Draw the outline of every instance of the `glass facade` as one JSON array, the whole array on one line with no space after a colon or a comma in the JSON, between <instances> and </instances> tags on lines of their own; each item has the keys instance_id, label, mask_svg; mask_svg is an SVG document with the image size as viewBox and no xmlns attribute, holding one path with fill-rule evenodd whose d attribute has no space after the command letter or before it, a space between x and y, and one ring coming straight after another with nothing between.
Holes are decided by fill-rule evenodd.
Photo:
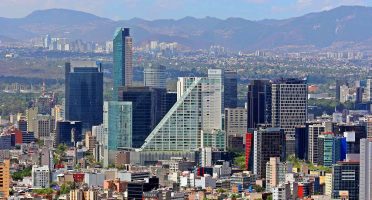
<instances>
[{"instance_id":1,"label":"glass facade","mask_svg":"<svg viewBox=\"0 0 372 200\"><path fill-rule=\"evenodd\" d=\"M119 101L125 101L132 102L133 116L133 126L132 148L140 148L143 144L145 140L151 132L164 116L168 112L167 107L169 107L167 104L167 94L165 89L158 88L144 87L125 87L120 89L119 94Z\"/></svg>"},{"instance_id":2,"label":"glass facade","mask_svg":"<svg viewBox=\"0 0 372 200\"><path fill-rule=\"evenodd\" d=\"M127 85L127 86L132 84L132 39L129 33L129 28L118 28L114 34L113 45L113 85L114 83L113 90L113 100L118 100L118 91L120 87Z\"/></svg>"},{"instance_id":3,"label":"glass facade","mask_svg":"<svg viewBox=\"0 0 372 200\"><path fill-rule=\"evenodd\" d=\"M221 129L222 125L221 118L221 80L212 78L187 77L185 78L179 78L177 85L177 101L173 107L169 111L147 138L144 145L139 149L145 151L192 151L201 147L201 131L210 131L214 129Z\"/></svg>"},{"instance_id":4,"label":"glass facade","mask_svg":"<svg viewBox=\"0 0 372 200\"><path fill-rule=\"evenodd\" d=\"M224 108L236 108L238 100L237 99L237 72L235 71L225 71L224 74Z\"/></svg>"},{"instance_id":5,"label":"glass facade","mask_svg":"<svg viewBox=\"0 0 372 200\"><path fill-rule=\"evenodd\" d=\"M104 103L104 113L103 111L104 121L103 125L104 127L104 138L105 150L111 150L115 151L119 148L132 148L132 103L130 102L108 101Z\"/></svg>"},{"instance_id":6,"label":"glass facade","mask_svg":"<svg viewBox=\"0 0 372 200\"><path fill-rule=\"evenodd\" d=\"M90 130L93 125L98 125L102 123L103 96L103 74L101 66L95 67L82 67L78 66L73 68L70 63L66 63L65 68L65 116L66 120L71 121L82 121L83 129Z\"/></svg>"},{"instance_id":7,"label":"glass facade","mask_svg":"<svg viewBox=\"0 0 372 200\"><path fill-rule=\"evenodd\" d=\"M56 134L55 143L57 147L59 143L60 144L65 144L68 146L74 146L78 141L82 141L83 137L82 132L82 122L76 121L58 121L56 125Z\"/></svg>"},{"instance_id":8,"label":"glass facade","mask_svg":"<svg viewBox=\"0 0 372 200\"><path fill-rule=\"evenodd\" d=\"M340 193L342 191L348 191L348 199L352 200L356 200L359 199L359 162L339 162L339 163L333 166L332 176L333 178L332 184L333 186L332 194L332 198L339 199L341 198Z\"/></svg>"},{"instance_id":9,"label":"glass facade","mask_svg":"<svg viewBox=\"0 0 372 200\"><path fill-rule=\"evenodd\" d=\"M157 88L166 88L166 67L162 65L154 65L150 64L149 66L144 68L144 85L147 86Z\"/></svg>"}]
</instances>

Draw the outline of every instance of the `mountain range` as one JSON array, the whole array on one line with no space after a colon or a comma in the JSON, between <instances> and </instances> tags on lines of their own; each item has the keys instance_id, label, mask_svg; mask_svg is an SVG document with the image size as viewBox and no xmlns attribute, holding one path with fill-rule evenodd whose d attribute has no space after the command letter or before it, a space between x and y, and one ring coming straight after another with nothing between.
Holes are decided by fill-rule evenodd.
<instances>
[{"instance_id":1,"label":"mountain range","mask_svg":"<svg viewBox=\"0 0 372 200\"><path fill-rule=\"evenodd\" d=\"M212 17L199 18L187 17L177 20L172 19L148 20L137 18L117 21L78 11L63 9L52 9L35 11L24 18L0 18L0 41L24 41L49 34L53 37L64 37L72 39L81 39L85 41L95 41L100 42L111 40L116 27L130 27L135 43L139 44L152 40L171 42L175 41L184 46L194 49L207 48L211 45L221 45L233 50L244 50L267 49L287 47L294 47L331 48L346 48L363 50L367 49L372 50L372 7L354 6L342 6L330 10L308 14L298 17L280 20L270 19L255 21L239 18L220 19Z\"/></svg>"}]
</instances>

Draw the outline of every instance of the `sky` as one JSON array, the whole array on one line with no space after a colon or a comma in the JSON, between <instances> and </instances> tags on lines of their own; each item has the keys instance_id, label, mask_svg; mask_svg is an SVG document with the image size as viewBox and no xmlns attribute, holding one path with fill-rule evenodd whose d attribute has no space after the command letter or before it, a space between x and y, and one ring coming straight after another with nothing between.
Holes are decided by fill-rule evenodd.
<instances>
[{"instance_id":1,"label":"sky","mask_svg":"<svg viewBox=\"0 0 372 200\"><path fill-rule=\"evenodd\" d=\"M33 11L54 8L64 8L88 12L100 16L116 20L129 19L136 17L150 20L157 19L178 19L188 16L200 18L208 16L224 19L231 17L239 17L252 20L271 19L281 19L298 16L312 12L327 10L343 5L355 5L372 6L372 0L0 0L0 17L17 18L24 17Z\"/></svg>"}]
</instances>

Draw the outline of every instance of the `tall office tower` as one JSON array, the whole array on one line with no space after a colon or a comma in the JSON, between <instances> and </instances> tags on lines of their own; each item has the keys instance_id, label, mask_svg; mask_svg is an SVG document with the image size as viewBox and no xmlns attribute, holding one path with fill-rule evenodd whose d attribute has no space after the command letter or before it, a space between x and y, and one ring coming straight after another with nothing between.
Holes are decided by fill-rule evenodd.
<instances>
[{"instance_id":1,"label":"tall office tower","mask_svg":"<svg viewBox=\"0 0 372 200\"><path fill-rule=\"evenodd\" d=\"M162 88L166 89L166 67L162 65L157 65L149 64L148 66L144 68L144 86L152 87L157 88Z\"/></svg>"},{"instance_id":2,"label":"tall office tower","mask_svg":"<svg viewBox=\"0 0 372 200\"><path fill-rule=\"evenodd\" d=\"M216 82L220 82L221 84L220 86L221 96L220 100L221 104L221 113L225 112L224 111L224 80L224 70L220 69L208 69L208 78L212 80L213 78Z\"/></svg>"},{"instance_id":3,"label":"tall office tower","mask_svg":"<svg viewBox=\"0 0 372 200\"><path fill-rule=\"evenodd\" d=\"M284 162L280 162L280 158L278 157L270 157L270 159L266 164L266 191L271 191L272 188L277 187L280 183L284 183L285 181L285 176L287 172L287 167L285 163Z\"/></svg>"},{"instance_id":4,"label":"tall office tower","mask_svg":"<svg viewBox=\"0 0 372 200\"><path fill-rule=\"evenodd\" d=\"M236 108L238 103L238 95L237 88L238 80L237 71L235 70L226 70L224 73L224 108Z\"/></svg>"},{"instance_id":5,"label":"tall office tower","mask_svg":"<svg viewBox=\"0 0 372 200\"><path fill-rule=\"evenodd\" d=\"M131 86L127 86L119 89L119 100L121 101L132 102L133 117L132 124L133 131L132 138L132 144L131 142L133 148L138 148L142 146L145 140L151 132L164 116L167 112L166 108L168 107L166 103L166 89L138 86L140 87Z\"/></svg>"},{"instance_id":6,"label":"tall office tower","mask_svg":"<svg viewBox=\"0 0 372 200\"><path fill-rule=\"evenodd\" d=\"M10 170L10 160L3 160L0 164L0 198L3 199L8 199L9 195L10 181L11 177Z\"/></svg>"},{"instance_id":7,"label":"tall office tower","mask_svg":"<svg viewBox=\"0 0 372 200\"><path fill-rule=\"evenodd\" d=\"M372 139L368 138L370 139L361 139L360 144L360 173L359 188L360 186L359 195L359 199L362 200L368 200L372 199Z\"/></svg>"},{"instance_id":8,"label":"tall office tower","mask_svg":"<svg viewBox=\"0 0 372 200\"><path fill-rule=\"evenodd\" d=\"M225 116L224 127L228 140L230 136L242 136L246 134L247 128L247 109L245 108L225 108ZM231 147L233 146L228 146Z\"/></svg>"},{"instance_id":9,"label":"tall office tower","mask_svg":"<svg viewBox=\"0 0 372 200\"><path fill-rule=\"evenodd\" d=\"M72 121L82 121L83 129L87 130L91 130L92 126L102 124L103 98L103 73L101 64L97 67L95 63L89 62L79 62L75 63L74 62L70 63L66 63L65 66L65 120Z\"/></svg>"},{"instance_id":10,"label":"tall office tower","mask_svg":"<svg viewBox=\"0 0 372 200\"><path fill-rule=\"evenodd\" d=\"M82 122L78 121L58 121L57 124L56 128L56 132L54 142L55 142L55 146L58 146L60 144L65 144L68 146L75 146L76 142L82 141L83 137L82 130Z\"/></svg>"},{"instance_id":11,"label":"tall office tower","mask_svg":"<svg viewBox=\"0 0 372 200\"><path fill-rule=\"evenodd\" d=\"M367 79L366 89L366 93L367 99L368 101L372 101L372 79Z\"/></svg>"},{"instance_id":12,"label":"tall office tower","mask_svg":"<svg viewBox=\"0 0 372 200\"><path fill-rule=\"evenodd\" d=\"M133 77L133 67L132 69L133 61L133 44L132 37L130 37L129 28L118 28L114 34L113 43L113 85L114 83L113 92L113 100L118 100L118 95L119 87L126 86L131 86Z\"/></svg>"},{"instance_id":13,"label":"tall office tower","mask_svg":"<svg viewBox=\"0 0 372 200\"><path fill-rule=\"evenodd\" d=\"M332 192L332 199L343 199L358 200L359 198L359 162L351 161L345 161L343 162L339 162L335 165L333 165L332 176L333 177L332 182L333 187Z\"/></svg>"},{"instance_id":14,"label":"tall office tower","mask_svg":"<svg viewBox=\"0 0 372 200\"><path fill-rule=\"evenodd\" d=\"M338 136L334 136L333 133L324 133L324 134L318 136L318 156L317 163L318 165L327 166L329 167L336 163L336 162L344 160L346 157L346 139L343 137Z\"/></svg>"},{"instance_id":15,"label":"tall office tower","mask_svg":"<svg viewBox=\"0 0 372 200\"><path fill-rule=\"evenodd\" d=\"M132 148L132 113L134 114L132 107L132 102L106 101L108 102L104 102L104 121L103 125L104 133L104 166L108 166L110 164L114 163L114 158L117 152L121 148Z\"/></svg>"},{"instance_id":16,"label":"tall office tower","mask_svg":"<svg viewBox=\"0 0 372 200\"><path fill-rule=\"evenodd\" d=\"M261 126L258 130L254 131L254 172L258 178L263 178L266 174L266 164L270 159L270 157L280 157L280 160L284 162L286 158L286 150L285 152L286 145L285 134L283 129L279 128L261 128Z\"/></svg>"},{"instance_id":17,"label":"tall office tower","mask_svg":"<svg viewBox=\"0 0 372 200\"><path fill-rule=\"evenodd\" d=\"M347 148L347 154L359 154L360 152L360 140L364 138L367 138L367 129L365 125L357 124L337 124L335 127L335 134L338 135L343 136L346 138Z\"/></svg>"},{"instance_id":18,"label":"tall office tower","mask_svg":"<svg viewBox=\"0 0 372 200\"><path fill-rule=\"evenodd\" d=\"M286 144L287 156L291 155L295 153L295 127L300 125L304 125L307 119L307 84L306 80L294 79L282 79L277 81L272 84L272 127L279 127L284 129L286 136Z\"/></svg>"},{"instance_id":19,"label":"tall office tower","mask_svg":"<svg viewBox=\"0 0 372 200\"><path fill-rule=\"evenodd\" d=\"M308 143L309 141L308 150L308 160L313 163L317 163L318 159L318 136L324 132L325 128L326 127L322 124L313 124L308 126L308 137L309 135Z\"/></svg>"},{"instance_id":20,"label":"tall office tower","mask_svg":"<svg viewBox=\"0 0 372 200\"><path fill-rule=\"evenodd\" d=\"M254 80L248 85L247 102L247 128L257 128L258 124L262 124L271 123L271 109L270 111L271 103L271 89L270 82L267 80Z\"/></svg>"},{"instance_id":21,"label":"tall office tower","mask_svg":"<svg viewBox=\"0 0 372 200\"><path fill-rule=\"evenodd\" d=\"M206 77L185 77L183 78L179 78L177 85L177 101L173 107L169 111L146 139L145 144L139 149L143 151L192 151L201 147L201 131L221 130L222 128L221 109L222 105L221 101L222 97L221 92L221 81L218 79Z\"/></svg>"},{"instance_id":22,"label":"tall office tower","mask_svg":"<svg viewBox=\"0 0 372 200\"><path fill-rule=\"evenodd\" d=\"M309 137L308 132L306 126L299 126L295 128L295 154L296 158L298 158L302 160L308 160L308 153Z\"/></svg>"},{"instance_id":23,"label":"tall office tower","mask_svg":"<svg viewBox=\"0 0 372 200\"><path fill-rule=\"evenodd\" d=\"M340 101L341 97L341 88L339 87L343 86L347 86L347 81L343 80L336 80L336 100L339 101Z\"/></svg>"}]
</instances>

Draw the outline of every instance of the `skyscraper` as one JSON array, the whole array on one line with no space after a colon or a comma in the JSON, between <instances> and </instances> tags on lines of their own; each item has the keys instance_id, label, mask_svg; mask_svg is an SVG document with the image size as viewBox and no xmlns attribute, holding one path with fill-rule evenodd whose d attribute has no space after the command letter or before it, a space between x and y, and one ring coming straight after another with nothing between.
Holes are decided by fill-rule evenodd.
<instances>
[{"instance_id":1,"label":"skyscraper","mask_svg":"<svg viewBox=\"0 0 372 200\"><path fill-rule=\"evenodd\" d=\"M308 160L308 150L309 140L308 131L306 127L307 126L299 126L295 128L295 143L296 141L295 148L295 154L296 158L298 158L302 160Z\"/></svg>"},{"instance_id":2,"label":"skyscraper","mask_svg":"<svg viewBox=\"0 0 372 200\"><path fill-rule=\"evenodd\" d=\"M372 199L372 139L368 138L370 139L361 139L360 142L360 173L359 188L360 186L359 195L359 199L362 200L368 200Z\"/></svg>"},{"instance_id":3,"label":"skyscraper","mask_svg":"<svg viewBox=\"0 0 372 200\"><path fill-rule=\"evenodd\" d=\"M113 159L116 152L121 148L132 148L132 102L110 101L106 101L108 102L104 102L104 109L103 116L104 120L103 127L104 132L103 136L104 152L104 166L108 166L108 165L113 163Z\"/></svg>"},{"instance_id":4,"label":"skyscraper","mask_svg":"<svg viewBox=\"0 0 372 200\"><path fill-rule=\"evenodd\" d=\"M203 77L184 77L179 79L177 85L177 101L174 105L154 129L146 139L140 150L145 151L192 151L201 147L201 131L209 131L222 129L221 110L222 105L221 100L221 80L217 78Z\"/></svg>"},{"instance_id":5,"label":"skyscraper","mask_svg":"<svg viewBox=\"0 0 372 200\"><path fill-rule=\"evenodd\" d=\"M224 73L224 108L236 108L238 99L237 94L238 96L237 89L238 80L237 75L237 71L235 70L226 70Z\"/></svg>"},{"instance_id":6,"label":"skyscraper","mask_svg":"<svg viewBox=\"0 0 372 200\"><path fill-rule=\"evenodd\" d=\"M133 67L132 69L133 61L133 44L132 37L130 37L129 28L118 28L114 34L113 45L113 81L114 85L113 90L113 100L118 100L118 93L119 87L132 85L133 73Z\"/></svg>"},{"instance_id":7,"label":"skyscraper","mask_svg":"<svg viewBox=\"0 0 372 200\"><path fill-rule=\"evenodd\" d=\"M271 91L270 82L267 80L254 80L248 85L247 104L247 128L257 128L259 123L260 124L271 123L271 111L269 110L271 106Z\"/></svg>"},{"instance_id":8,"label":"skyscraper","mask_svg":"<svg viewBox=\"0 0 372 200\"><path fill-rule=\"evenodd\" d=\"M208 69L208 77L211 81L212 79L214 80L221 83L220 86L221 96L222 94L221 98L220 103L221 101L221 113L225 112L224 111L224 79L225 81L224 74L224 70L222 69Z\"/></svg>"},{"instance_id":9,"label":"skyscraper","mask_svg":"<svg viewBox=\"0 0 372 200\"><path fill-rule=\"evenodd\" d=\"M313 163L317 163L318 159L318 136L324 132L325 128L326 127L322 124L313 124L308 126L308 138L309 136L308 143L309 143L308 148L308 157L309 161Z\"/></svg>"},{"instance_id":10,"label":"skyscraper","mask_svg":"<svg viewBox=\"0 0 372 200\"><path fill-rule=\"evenodd\" d=\"M149 66L145 67L144 70L144 86L152 87L157 88L162 88L166 89L166 67L162 65L155 65L149 64Z\"/></svg>"},{"instance_id":11,"label":"skyscraper","mask_svg":"<svg viewBox=\"0 0 372 200\"><path fill-rule=\"evenodd\" d=\"M103 104L103 74L101 65L96 66L96 64L91 62L80 62L76 63L66 63L65 68L65 119L69 121L82 121L83 129L90 130L93 125L97 125L102 124L102 118Z\"/></svg>"},{"instance_id":12,"label":"skyscraper","mask_svg":"<svg viewBox=\"0 0 372 200\"><path fill-rule=\"evenodd\" d=\"M333 133L328 132L323 134L318 137L318 158L317 163L318 165L327 166L329 167L336 163L336 162L341 161L346 158L346 140L344 137L334 136Z\"/></svg>"},{"instance_id":13,"label":"skyscraper","mask_svg":"<svg viewBox=\"0 0 372 200\"><path fill-rule=\"evenodd\" d=\"M167 112L167 100L166 102L167 95L166 90L161 88L155 88L139 86L137 87L131 86L127 86L119 89L119 100L122 101L132 102L133 117L132 124L133 131L132 138L132 147L137 148L141 147L147 137L164 116Z\"/></svg>"},{"instance_id":14,"label":"skyscraper","mask_svg":"<svg viewBox=\"0 0 372 200\"><path fill-rule=\"evenodd\" d=\"M286 157L285 155L286 153L285 149L286 147L286 142L285 137L284 130L280 128L270 128L260 127L258 130L254 131L254 173L257 174L258 178L263 178L266 174L266 163L269 161L270 157L280 157L280 161L285 161Z\"/></svg>"},{"instance_id":15,"label":"skyscraper","mask_svg":"<svg viewBox=\"0 0 372 200\"><path fill-rule=\"evenodd\" d=\"M271 108L272 127L279 127L284 129L286 135L287 155L291 155L295 153L295 127L300 125L304 125L307 119L307 84L306 80L294 79L282 79L272 83Z\"/></svg>"}]
</instances>

